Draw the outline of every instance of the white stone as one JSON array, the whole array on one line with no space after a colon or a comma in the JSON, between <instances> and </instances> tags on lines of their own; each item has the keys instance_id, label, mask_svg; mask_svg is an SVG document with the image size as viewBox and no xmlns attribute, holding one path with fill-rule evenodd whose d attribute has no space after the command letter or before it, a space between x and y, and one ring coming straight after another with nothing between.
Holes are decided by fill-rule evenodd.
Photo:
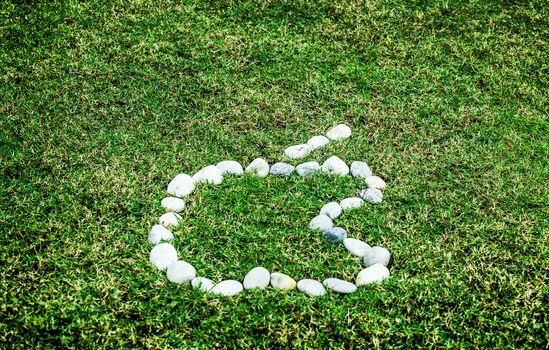
<instances>
[{"instance_id":1,"label":"white stone","mask_svg":"<svg viewBox=\"0 0 549 350\"><path fill-rule=\"evenodd\" d=\"M265 289L269 285L271 276L268 270L262 267L256 267L251 270L248 273L245 277L243 283L245 289L250 289L254 288Z\"/></svg>"},{"instance_id":2,"label":"white stone","mask_svg":"<svg viewBox=\"0 0 549 350\"><path fill-rule=\"evenodd\" d=\"M336 156L332 156L326 160L325 161L322 166L322 171L326 172L327 173L341 176L345 176L349 174L349 168L343 160Z\"/></svg>"},{"instance_id":3,"label":"white stone","mask_svg":"<svg viewBox=\"0 0 549 350\"><path fill-rule=\"evenodd\" d=\"M222 183L223 179L222 173L218 166L210 165L203 168L193 175L193 179L195 184L202 183L208 183L217 185Z\"/></svg>"},{"instance_id":4,"label":"white stone","mask_svg":"<svg viewBox=\"0 0 549 350\"><path fill-rule=\"evenodd\" d=\"M176 197L166 197L161 200L161 206L167 210L167 211L176 212L180 212L184 209L185 205L185 201L181 199Z\"/></svg>"},{"instance_id":5,"label":"white stone","mask_svg":"<svg viewBox=\"0 0 549 350\"><path fill-rule=\"evenodd\" d=\"M336 202L330 202L326 204L321 208L320 213L322 215L326 215L332 219L336 218L340 215L342 211L342 207Z\"/></svg>"},{"instance_id":6,"label":"white stone","mask_svg":"<svg viewBox=\"0 0 549 350\"><path fill-rule=\"evenodd\" d=\"M173 235L171 231L170 231L162 225L158 224L157 224L153 226L149 232L148 237L148 241L154 244L158 244L162 241L170 241L173 239Z\"/></svg>"},{"instance_id":7,"label":"white stone","mask_svg":"<svg viewBox=\"0 0 549 350\"><path fill-rule=\"evenodd\" d=\"M167 191L170 195L177 197L183 197L187 196L193 192L195 188L195 185L192 177L186 174L179 174L168 184Z\"/></svg>"},{"instance_id":8,"label":"white stone","mask_svg":"<svg viewBox=\"0 0 549 350\"><path fill-rule=\"evenodd\" d=\"M260 158L256 158L250 163L246 169L246 172L260 177L264 177L268 176L269 172L269 165L265 160Z\"/></svg>"},{"instance_id":9,"label":"white stone","mask_svg":"<svg viewBox=\"0 0 549 350\"><path fill-rule=\"evenodd\" d=\"M321 170L320 164L318 162L314 161L309 161L311 162L306 162L298 165L296 168L297 173L301 176L309 176L313 175Z\"/></svg>"},{"instance_id":10,"label":"white stone","mask_svg":"<svg viewBox=\"0 0 549 350\"><path fill-rule=\"evenodd\" d=\"M243 169L241 165L238 162L230 160L226 160L220 162L216 165L219 169L221 171L222 175L228 174L235 175L239 175L243 174Z\"/></svg>"},{"instance_id":11,"label":"white stone","mask_svg":"<svg viewBox=\"0 0 549 350\"><path fill-rule=\"evenodd\" d=\"M327 131L326 135L328 139L333 140L342 140L347 138L351 136L352 132L350 128L346 125L344 124L340 124L336 126Z\"/></svg>"},{"instance_id":12,"label":"white stone","mask_svg":"<svg viewBox=\"0 0 549 350\"><path fill-rule=\"evenodd\" d=\"M364 179L370 176L372 176L372 172L369 167L367 163L359 161L353 161L351 164L350 170L352 175L357 178L362 178Z\"/></svg>"},{"instance_id":13,"label":"white stone","mask_svg":"<svg viewBox=\"0 0 549 350\"><path fill-rule=\"evenodd\" d=\"M365 201L374 204L381 203L383 199L383 194L380 189L374 188L370 188L363 190L359 191L357 195Z\"/></svg>"},{"instance_id":14,"label":"white stone","mask_svg":"<svg viewBox=\"0 0 549 350\"><path fill-rule=\"evenodd\" d=\"M289 276L282 273L276 272L275 272L271 274L270 284L275 288L279 289L288 290L296 288L296 281Z\"/></svg>"},{"instance_id":15,"label":"white stone","mask_svg":"<svg viewBox=\"0 0 549 350\"><path fill-rule=\"evenodd\" d=\"M226 280L219 283L212 288L210 289L210 293L215 294L226 296L233 296L237 294L243 290L243 286L242 285L239 281L233 280Z\"/></svg>"},{"instance_id":16,"label":"white stone","mask_svg":"<svg viewBox=\"0 0 549 350\"><path fill-rule=\"evenodd\" d=\"M317 216L313 218L310 222L309 227L311 230L323 232L333 227L333 223L330 217L326 215L317 215Z\"/></svg>"},{"instance_id":17,"label":"white stone","mask_svg":"<svg viewBox=\"0 0 549 350\"><path fill-rule=\"evenodd\" d=\"M283 176L289 176L293 172L295 168L293 165L286 163L279 162L274 164L270 167L269 173L272 175Z\"/></svg>"},{"instance_id":18,"label":"white stone","mask_svg":"<svg viewBox=\"0 0 549 350\"><path fill-rule=\"evenodd\" d=\"M368 244L360 240L352 238L346 238L343 242L344 245L347 250L353 255L359 257L364 257L364 255L372 248Z\"/></svg>"},{"instance_id":19,"label":"white stone","mask_svg":"<svg viewBox=\"0 0 549 350\"><path fill-rule=\"evenodd\" d=\"M171 263L167 268L167 277L170 282L180 284L184 283L189 282L196 277L196 271L194 267L190 264L184 261L177 260Z\"/></svg>"},{"instance_id":20,"label":"white stone","mask_svg":"<svg viewBox=\"0 0 549 350\"><path fill-rule=\"evenodd\" d=\"M340 204L341 208L345 211L346 210L350 210L358 208L362 206L364 201L360 198L356 197L352 197L344 199L340 202Z\"/></svg>"},{"instance_id":21,"label":"white stone","mask_svg":"<svg viewBox=\"0 0 549 350\"><path fill-rule=\"evenodd\" d=\"M207 278L203 277L196 277L191 280L191 284L194 289L199 289L204 292L206 292L212 289L215 285L215 283L211 280Z\"/></svg>"},{"instance_id":22,"label":"white stone","mask_svg":"<svg viewBox=\"0 0 549 350\"><path fill-rule=\"evenodd\" d=\"M326 294L326 291L323 285L319 282L315 280L309 279L302 279L304 280L300 280L297 284L297 289L310 296L321 296Z\"/></svg>"},{"instance_id":23,"label":"white stone","mask_svg":"<svg viewBox=\"0 0 549 350\"><path fill-rule=\"evenodd\" d=\"M315 150L323 147L329 143L330 141L327 137L319 135L318 136L314 136L309 139L307 143L311 148L313 150Z\"/></svg>"},{"instance_id":24,"label":"white stone","mask_svg":"<svg viewBox=\"0 0 549 350\"><path fill-rule=\"evenodd\" d=\"M355 282L358 287L368 284L375 283L380 283L383 279L389 278L390 274L389 270L383 264L377 263L367 268L362 270L357 276Z\"/></svg>"},{"instance_id":25,"label":"white stone","mask_svg":"<svg viewBox=\"0 0 549 350\"><path fill-rule=\"evenodd\" d=\"M166 243L162 243L157 245L151 250L150 255L150 262L159 269L162 270L166 269L172 262L177 261L178 257L175 249L172 244Z\"/></svg>"},{"instance_id":26,"label":"white stone","mask_svg":"<svg viewBox=\"0 0 549 350\"><path fill-rule=\"evenodd\" d=\"M286 156L292 159L300 159L305 157L309 155L312 150L310 146L307 144L299 144L301 145L296 145L286 148L284 152Z\"/></svg>"},{"instance_id":27,"label":"white stone","mask_svg":"<svg viewBox=\"0 0 549 350\"><path fill-rule=\"evenodd\" d=\"M353 293L358 288L353 283L345 281L340 279L334 278L329 278L325 280L324 279L323 283L326 288L338 293L347 294Z\"/></svg>"},{"instance_id":28,"label":"white stone","mask_svg":"<svg viewBox=\"0 0 549 350\"><path fill-rule=\"evenodd\" d=\"M382 190L383 189L386 187L386 184L384 180L377 176L370 176L366 178L365 179L365 184L370 188L374 188Z\"/></svg>"},{"instance_id":29,"label":"white stone","mask_svg":"<svg viewBox=\"0 0 549 350\"><path fill-rule=\"evenodd\" d=\"M364 256L363 260L366 267L371 266L375 264L380 263L385 266L387 266L390 260L391 255L389 251L385 248L379 246L375 246L370 249L367 252Z\"/></svg>"},{"instance_id":30,"label":"white stone","mask_svg":"<svg viewBox=\"0 0 549 350\"><path fill-rule=\"evenodd\" d=\"M167 228L172 227L177 227L182 217L178 214L173 212L169 212L164 214L159 218L159 223Z\"/></svg>"}]
</instances>

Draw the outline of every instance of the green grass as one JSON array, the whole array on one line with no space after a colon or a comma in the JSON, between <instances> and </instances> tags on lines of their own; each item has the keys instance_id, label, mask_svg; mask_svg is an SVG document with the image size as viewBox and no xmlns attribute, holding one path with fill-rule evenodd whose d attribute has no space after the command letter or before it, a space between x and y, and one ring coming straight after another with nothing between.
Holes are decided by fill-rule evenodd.
<instances>
[{"instance_id":1,"label":"green grass","mask_svg":"<svg viewBox=\"0 0 549 350\"><path fill-rule=\"evenodd\" d=\"M548 208L549 8L544 1L407 2L403 1L168 1L20 2L1 0L0 5L0 327L0 348L87 348L170 347L183 348L408 348L412 347L491 348L546 348L549 343L549 212ZM337 221L354 236L392 251L391 278L381 285L361 288L352 295L309 298L298 292L246 291L233 298L216 297L171 284L148 261L147 232L162 212L159 204L168 182L179 172L191 173L225 158L247 163L258 156L273 162L281 160L285 146L303 142L342 121L353 128L353 138L311 155L313 161L335 154L347 161L364 160L388 183L383 204L361 208ZM209 278L240 278L257 263L299 278L355 277L361 262L349 256L341 245L329 245L305 227L325 202L351 195L360 185L357 180L320 177L311 180L231 178L218 187L201 187L190 200L174 244L183 257Z\"/></svg>"}]
</instances>

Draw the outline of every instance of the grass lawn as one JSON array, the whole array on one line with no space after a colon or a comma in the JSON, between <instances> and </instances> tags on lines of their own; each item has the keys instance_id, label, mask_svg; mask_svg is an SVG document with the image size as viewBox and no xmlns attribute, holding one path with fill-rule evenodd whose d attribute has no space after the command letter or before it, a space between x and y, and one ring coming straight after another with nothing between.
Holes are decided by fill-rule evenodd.
<instances>
[{"instance_id":1,"label":"grass lawn","mask_svg":"<svg viewBox=\"0 0 549 350\"><path fill-rule=\"evenodd\" d=\"M0 286L0 348L37 348L274 348L546 348L549 344L549 119L549 7L545 1L274 1L0 1ZM349 297L333 293L314 299L296 291L245 291L231 298L208 295L172 283L149 263L148 229L158 221L167 183L179 172L191 173L227 158L246 164L258 157L281 162L285 146L304 142L340 122L352 126L353 138L311 154L306 160L321 161L334 154L349 162L362 159L388 183L383 203L345 214L338 222L351 236L392 251L391 278L380 285L363 287ZM353 195L362 185L354 178L230 178L218 187L202 186L190 197L174 242L182 258L195 266L199 274L213 279L242 278L250 268L259 265L288 274L297 279L337 277L352 280L361 269L360 260L306 228L324 203Z\"/></svg>"}]
</instances>

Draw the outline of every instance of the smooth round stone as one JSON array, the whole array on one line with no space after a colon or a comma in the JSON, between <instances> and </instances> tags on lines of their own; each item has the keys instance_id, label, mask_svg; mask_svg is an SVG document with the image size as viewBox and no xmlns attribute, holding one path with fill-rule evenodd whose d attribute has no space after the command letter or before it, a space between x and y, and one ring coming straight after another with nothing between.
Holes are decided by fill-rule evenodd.
<instances>
[{"instance_id":1,"label":"smooth round stone","mask_svg":"<svg viewBox=\"0 0 549 350\"><path fill-rule=\"evenodd\" d=\"M390 260L390 252L385 248L378 246L374 246L365 253L363 260L365 267L371 266L375 264L380 263L385 266L387 266Z\"/></svg>"},{"instance_id":2,"label":"smooth round stone","mask_svg":"<svg viewBox=\"0 0 549 350\"><path fill-rule=\"evenodd\" d=\"M374 188L367 188L369 189L362 190L357 193L357 196L361 198L365 201L374 204L381 203L383 199L383 194L380 189Z\"/></svg>"},{"instance_id":3,"label":"smooth round stone","mask_svg":"<svg viewBox=\"0 0 549 350\"><path fill-rule=\"evenodd\" d=\"M216 166L221 171L222 175L228 174L235 175L239 175L243 174L243 169L241 165L238 162L230 160L220 161Z\"/></svg>"},{"instance_id":4,"label":"smooth round stone","mask_svg":"<svg viewBox=\"0 0 549 350\"><path fill-rule=\"evenodd\" d=\"M353 255L359 257L364 257L365 254L372 248L368 244L360 240L352 238L348 238L344 239L343 243L346 249Z\"/></svg>"},{"instance_id":5,"label":"smooth round stone","mask_svg":"<svg viewBox=\"0 0 549 350\"><path fill-rule=\"evenodd\" d=\"M279 162L281 163L276 163L271 166L269 171L271 175L285 176L289 176L294 170L295 168L294 166L287 163L283 163Z\"/></svg>"},{"instance_id":6,"label":"smooth round stone","mask_svg":"<svg viewBox=\"0 0 549 350\"><path fill-rule=\"evenodd\" d=\"M167 277L170 282L180 284L184 283L189 282L196 277L196 271L194 267L190 264L184 261L179 261L179 260L171 263L167 268Z\"/></svg>"},{"instance_id":7,"label":"smooth round stone","mask_svg":"<svg viewBox=\"0 0 549 350\"><path fill-rule=\"evenodd\" d=\"M351 136L352 132L350 128L346 125L344 124L340 124L336 126L327 131L326 135L328 139L333 140L342 140L347 138Z\"/></svg>"},{"instance_id":8,"label":"smooth round stone","mask_svg":"<svg viewBox=\"0 0 549 350\"><path fill-rule=\"evenodd\" d=\"M301 145L296 145L286 148L284 152L286 156L290 158L291 159L300 159L305 157L309 155L312 150L311 147L307 144L299 144Z\"/></svg>"},{"instance_id":9,"label":"smooth round stone","mask_svg":"<svg viewBox=\"0 0 549 350\"><path fill-rule=\"evenodd\" d=\"M316 136L314 136L309 139L307 143L311 148L313 150L319 149L323 147L329 143L330 141L327 137L320 135Z\"/></svg>"},{"instance_id":10,"label":"smooth round stone","mask_svg":"<svg viewBox=\"0 0 549 350\"><path fill-rule=\"evenodd\" d=\"M317 215L317 216L313 218L310 222L309 227L311 230L323 232L333 227L333 223L331 219L326 215Z\"/></svg>"},{"instance_id":11,"label":"smooth round stone","mask_svg":"<svg viewBox=\"0 0 549 350\"><path fill-rule=\"evenodd\" d=\"M191 280L191 286L195 289L199 289L204 292L206 292L212 289L215 285L215 283L211 280L207 278L203 277L196 277Z\"/></svg>"},{"instance_id":12,"label":"smooth round stone","mask_svg":"<svg viewBox=\"0 0 549 350\"><path fill-rule=\"evenodd\" d=\"M355 197L351 197L349 198L343 199L340 203L342 210L350 210L358 208L362 206L364 201L360 198Z\"/></svg>"},{"instance_id":13,"label":"smooth round stone","mask_svg":"<svg viewBox=\"0 0 549 350\"><path fill-rule=\"evenodd\" d=\"M158 244L162 241L170 241L173 239L173 235L171 231L170 231L165 227L162 225L158 224L153 226L149 232L148 237L149 242L150 242L154 244Z\"/></svg>"},{"instance_id":14,"label":"smooth round stone","mask_svg":"<svg viewBox=\"0 0 549 350\"><path fill-rule=\"evenodd\" d=\"M350 170L353 177L359 178L363 178L364 179L370 176L372 176L372 172L367 163L359 161L353 161L351 164Z\"/></svg>"},{"instance_id":15,"label":"smooth round stone","mask_svg":"<svg viewBox=\"0 0 549 350\"><path fill-rule=\"evenodd\" d=\"M170 195L177 197L183 197L187 196L193 192L195 188L195 183L191 176L184 174L179 174L168 184L167 191Z\"/></svg>"},{"instance_id":16,"label":"smooth round stone","mask_svg":"<svg viewBox=\"0 0 549 350\"><path fill-rule=\"evenodd\" d=\"M269 165L264 159L260 158L255 158L246 168L246 172L260 177L264 177L268 176L269 172Z\"/></svg>"},{"instance_id":17,"label":"smooth round stone","mask_svg":"<svg viewBox=\"0 0 549 350\"><path fill-rule=\"evenodd\" d=\"M386 187L386 184L384 180L377 176L370 176L366 178L365 179L365 184L370 188L374 188L382 190L383 189Z\"/></svg>"},{"instance_id":18,"label":"smooth round stone","mask_svg":"<svg viewBox=\"0 0 549 350\"><path fill-rule=\"evenodd\" d=\"M314 161L309 161L311 162L306 162L298 165L296 168L297 173L301 176L309 176L313 175L321 170L320 164L318 162Z\"/></svg>"},{"instance_id":19,"label":"smooth round stone","mask_svg":"<svg viewBox=\"0 0 549 350\"><path fill-rule=\"evenodd\" d=\"M326 204L321 208L320 213L322 215L326 215L332 219L336 218L340 215L342 211L342 207L336 202L330 202Z\"/></svg>"},{"instance_id":20,"label":"smooth round stone","mask_svg":"<svg viewBox=\"0 0 549 350\"><path fill-rule=\"evenodd\" d=\"M182 217L178 214L173 212L169 212L164 214L159 218L159 223L167 228L172 227L177 227Z\"/></svg>"},{"instance_id":21,"label":"smooth round stone","mask_svg":"<svg viewBox=\"0 0 549 350\"><path fill-rule=\"evenodd\" d=\"M296 287L296 282L294 279L287 275L282 273L276 272L275 272L271 274L270 283L273 287L278 289L287 290L295 289Z\"/></svg>"},{"instance_id":22,"label":"smooth round stone","mask_svg":"<svg viewBox=\"0 0 549 350\"><path fill-rule=\"evenodd\" d=\"M217 185L222 183L223 179L222 173L218 166L210 165L203 168L193 175L193 179L195 183L208 183Z\"/></svg>"},{"instance_id":23,"label":"smooth round stone","mask_svg":"<svg viewBox=\"0 0 549 350\"><path fill-rule=\"evenodd\" d=\"M389 270L383 264L377 263L367 268L362 270L357 276L355 282L358 287L368 284L375 283L379 283L390 276Z\"/></svg>"},{"instance_id":24,"label":"smooth round stone","mask_svg":"<svg viewBox=\"0 0 549 350\"><path fill-rule=\"evenodd\" d=\"M161 200L161 206L167 210L167 211L176 212L180 212L184 209L185 205L185 201L181 199L176 197L166 197Z\"/></svg>"},{"instance_id":25,"label":"smooth round stone","mask_svg":"<svg viewBox=\"0 0 549 350\"><path fill-rule=\"evenodd\" d=\"M245 289L250 289L254 288L265 289L269 285L270 281L271 275L268 270L262 267L256 267L251 270L248 273L244 278L243 285Z\"/></svg>"},{"instance_id":26,"label":"smooth round stone","mask_svg":"<svg viewBox=\"0 0 549 350\"><path fill-rule=\"evenodd\" d=\"M323 283L326 288L338 293L347 294L353 293L357 288L357 286L352 283L340 279L334 278L329 278L325 280L324 279Z\"/></svg>"},{"instance_id":27,"label":"smooth round stone","mask_svg":"<svg viewBox=\"0 0 549 350\"><path fill-rule=\"evenodd\" d=\"M323 285L319 282L315 280L309 279L304 279L297 282L297 289L310 296L321 296L326 294L326 291Z\"/></svg>"},{"instance_id":28,"label":"smooth round stone","mask_svg":"<svg viewBox=\"0 0 549 350\"><path fill-rule=\"evenodd\" d=\"M330 174L341 176L345 176L349 174L349 168L343 160L336 156L332 156L326 160L325 161L322 166L322 171L323 171Z\"/></svg>"},{"instance_id":29,"label":"smooth round stone","mask_svg":"<svg viewBox=\"0 0 549 350\"><path fill-rule=\"evenodd\" d=\"M159 269L162 270L166 269L172 262L177 261L178 257L177 253L175 249L172 244L166 243L160 243L153 248L150 253L150 262Z\"/></svg>"},{"instance_id":30,"label":"smooth round stone","mask_svg":"<svg viewBox=\"0 0 549 350\"><path fill-rule=\"evenodd\" d=\"M330 242L332 243L336 243L342 241L347 237L347 233L343 228L339 227L334 227L322 232L322 236Z\"/></svg>"},{"instance_id":31,"label":"smooth round stone","mask_svg":"<svg viewBox=\"0 0 549 350\"><path fill-rule=\"evenodd\" d=\"M239 281L233 280L226 280L219 283L212 288L210 289L210 293L215 294L226 296L233 296L237 294L243 290L243 286L242 285Z\"/></svg>"}]
</instances>

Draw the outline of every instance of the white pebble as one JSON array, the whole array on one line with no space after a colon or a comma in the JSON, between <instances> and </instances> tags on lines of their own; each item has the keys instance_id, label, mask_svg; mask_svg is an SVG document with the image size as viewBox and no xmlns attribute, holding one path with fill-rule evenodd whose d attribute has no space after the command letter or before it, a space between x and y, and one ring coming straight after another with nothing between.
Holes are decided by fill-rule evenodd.
<instances>
[{"instance_id":1,"label":"white pebble","mask_svg":"<svg viewBox=\"0 0 549 350\"><path fill-rule=\"evenodd\" d=\"M360 178L364 178L364 179L370 176L372 176L372 172L367 163L359 161L353 161L351 164L350 170L353 177Z\"/></svg>"},{"instance_id":2,"label":"white pebble","mask_svg":"<svg viewBox=\"0 0 549 350\"><path fill-rule=\"evenodd\" d=\"M301 176L309 176L313 175L319 171L321 170L320 164L318 162L314 161L309 161L311 162L306 162L298 165L296 168L297 173Z\"/></svg>"},{"instance_id":3,"label":"white pebble","mask_svg":"<svg viewBox=\"0 0 549 350\"><path fill-rule=\"evenodd\" d=\"M333 223L330 217L326 215L317 215L317 216L313 218L310 222L309 227L311 230L323 232L333 227Z\"/></svg>"},{"instance_id":4,"label":"white pebble","mask_svg":"<svg viewBox=\"0 0 549 350\"><path fill-rule=\"evenodd\" d=\"M158 224L153 226L149 232L148 237L149 242L150 242L154 244L158 244L162 241L170 241L173 239L173 235L171 231L170 231L162 225Z\"/></svg>"},{"instance_id":5,"label":"white pebble","mask_svg":"<svg viewBox=\"0 0 549 350\"><path fill-rule=\"evenodd\" d=\"M356 197L352 197L344 199L340 202L340 204L341 208L345 211L346 210L350 210L358 208L362 206L364 201L360 198Z\"/></svg>"},{"instance_id":6,"label":"white pebble","mask_svg":"<svg viewBox=\"0 0 549 350\"><path fill-rule=\"evenodd\" d=\"M238 162L230 160L220 161L216 166L221 171L222 175L228 174L235 175L239 175L243 174L243 169L241 165Z\"/></svg>"},{"instance_id":7,"label":"white pebble","mask_svg":"<svg viewBox=\"0 0 549 350\"><path fill-rule=\"evenodd\" d=\"M312 150L310 146L307 144L299 144L301 145L296 145L286 148L284 152L286 156L292 159L300 159L305 157L309 155Z\"/></svg>"},{"instance_id":8,"label":"white pebble","mask_svg":"<svg viewBox=\"0 0 549 350\"><path fill-rule=\"evenodd\" d=\"M323 147L331 141L327 138L327 137L319 135L320 136L314 136L309 139L307 143L311 148L313 150L315 150Z\"/></svg>"},{"instance_id":9,"label":"white pebble","mask_svg":"<svg viewBox=\"0 0 549 350\"><path fill-rule=\"evenodd\" d=\"M325 287L335 292L345 294L349 294L354 292L357 288L353 283L345 281L340 279L334 278L329 278L325 280L324 279L323 283Z\"/></svg>"},{"instance_id":10,"label":"white pebble","mask_svg":"<svg viewBox=\"0 0 549 350\"><path fill-rule=\"evenodd\" d=\"M151 250L150 255L150 262L159 269L162 270L166 269L172 262L177 261L178 257L175 249L172 244L166 243L162 243L157 245Z\"/></svg>"},{"instance_id":11,"label":"white pebble","mask_svg":"<svg viewBox=\"0 0 549 350\"><path fill-rule=\"evenodd\" d=\"M189 282L196 277L196 271L194 267L190 264L184 261L179 261L179 260L171 263L167 268L167 277L170 282L180 284L184 283Z\"/></svg>"},{"instance_id":12,"label":"white pebble","mask_svg":"<svg viewBox=\"0 0 549 350\"><path fill-rule=\"evenodd\" d=\"M357 196L361 198L365 201L374 204L381 203L383 199L383 194L380 189L374 188L367 188L369 189L362 190L357 193Z\"/></svg>"},{"instance_id":13,"label":"white pebble","mask_svg":"<svg viewBox=\"0 0 549 350\"><path fill-rule=\"evenodd\" d=\"M159 223L167 228L172 227L177 227L182 217L178 214L173 212L169 212L164 214L159 218Z\"/></svg>"},{"instance_id":14,"label":"white pebble","mask_svg":"<svg viewBox=\"0 0 549 350\"><path fill-rule=\"evenodd\" d=\"M219 283L212 288L210 289L210 293L215 294L226 296L233 296L237 294L243 290L243 286L242 285L239 281L233 280L226 280Z\"/></svg>"},{"instance_id":15,"label":"white pebble","mask_svg":"<svg viewBox=\"0 0 549 350\"><path fill-rule=\"evenodd\" d=\"M271 276L268 270L262 267L256 267L251 270L248 273L245 277L243 283L245 289L250 289L254 288L265 289L269 285Z\"/></svg>"},{"instance_id":16,"label":"white pebble","mask_svg":"<svg viewBox=\"0 0 549 350\"><path fill-rule=\"evenodd\" d=\"M191 280L191 286L195 289L199 289L204 292L206 292L212 289L215 285L215 283L211 280L207 278L203 277L196 277Z\"/></svg>"},{"instance_id":17,"label":"white pebble","mask_svg":"<svg viewBox=\"0 0 549 350\"><path fill-rule=\"evenodd\" d=\"M322 166L322 171L326 172L327 173L341 176L345 176L349 174L349 168L343 160L336 156L332 156L326 160L325 161Z\"/></svg>"},{"instance_id":18,"label":"white pebble","mask_svg":"<svg viewBox=\"0 0 549 350\"><path fill-rule=\"evenodd\" d=\"M365 179L365 184L370 188L374 188L382 190L383 189L386 187L386 184L384 180L377 176L370 176Z\"/></svg>"},{"instance_id":19,"label":"white pebble","mask_svg":"<svg viewBox=\"0 0 549 350\"><path fill-rule=\"evenodd\" d=\"M195 188L195 185L192 177L186 174L179 174L168 184L167 191L170 195L177 197L183 197L187 196L193 192Z\"/></svg>"},{"instance_id":20,"label":"white pebble","mask_svg":"<svg viewBox=\"0 0 549 350\"><path fill-rule=\"evenodd\" d=\"M269 173L272 175L283 176L289 176L293 172L295 168L293 165L279 162L274 164L270 167Z\"/></svg>"},{"instance_id":21,"label":"white pebble","mask_svg":"<svg viewBox=\"0 0 549 350\"><path fill-rule=\"evenodd\" d=\"M296 287L296 281L289 276L282 273L275 272L271 274L270 284L271 284L274 288L286 290L295 289Z\"/></svg>"},{"instance_id":22,"label":"white pebble","mask_svg":"<svg viewBox=\"0 0 549 350\"><path fill-rule=\"evenodd\" d=\"M260 177L264 177L268 176L269 172L269 165L265 160L260 158L256 158L250 163L246 169L246 172Z\"/></svg>"},{"instance_id":23,"label":"white pebble","mask_svg":"<svg viewBox=\"0 0 549 350\"><path fill-rule=\"evenodd\" d=\"M202 183L208 183L217 185L222 183L223 179L222 173L220 169L214 165L210 165L203 168L193 175L193 179L195 184Z\"/></svg>"},{"instance_id":24,"label":"white pebble","mask_svg":"<svg viewBox=\"0 0 549 350\"><path fill-rule=\"evenodd\" d=\"M336 202L330 202L326 204L321 208L320 213L322 215L326 215L332 219L336 218L340 215L342 211L342 207Z\"/></svg>"},{"instance_id":25,"label":"white pebble","mask_svg":"<svg viewBox=\"0 0 549 350\"><path fill-rule=\"evenodd\" d=\"M315 280L309 279L304 279L297 282L297 289L301 291L310 296L321 296L326 294L326 291L323 285L319 282Z\"/></svg>"},{"instance_id":26,"label":"white pebble","mask_svg":"<svg viewBox=\"0 0 549 350\"><path fill-rule=\"evenodd\" d=\"M360 240L352 238L346 238L343 242L344 245L347 250L353 255L359 257L364 257L365 254L372 248L368 244Z\"/></svg>"},{"instance_id":27,"label":"white pebble","mask_svg":"<svg viewBox=\"0 0 549 350\"><path fill-rule=\"evenodd\" d=\"M364 256L363 260L366 267L371 266L375 264L380 263L385 266L387 266L390 260L391 255L389 251L385 248L379 246L375 246L370 249L367 252Z\"/></svg>"},{"instance_id":28,"label":"white pebble","mask_svg":"<svg viewBox=\"0 0 549 350\"><path fill-rule=\"evenodd\" d=\"M336 126L327 131L326 135L328 139L333 140L342 140L347 138L351 136L352 133L350 128L346 125L344 124L340 124Z\"/></svg>"},{"instance_id":29,"label":"white pebble","mask_svg":"<svg viewBox=\"0 0 549 350\"><path fill-rule=\"evenodd\" d=\"M161 200L161 206L167 210L167 211L176 212L180 212L184 209L185 205L185 201L181 199L176 197L166 197Z\"/></svg>"},{"instance_id":30,"label":"white pebble","mask_svg":"<svg viewBox=\"0 0 549 350\"><path fill-rule=\"evenodd\" d=\"M367 268L362 270L357 276L355 282L358 287L368 284L374 283L378 283L387 278L389 278L390 274L389 270L383 264L377 263Z\"/></svg>"}]
</instances>

